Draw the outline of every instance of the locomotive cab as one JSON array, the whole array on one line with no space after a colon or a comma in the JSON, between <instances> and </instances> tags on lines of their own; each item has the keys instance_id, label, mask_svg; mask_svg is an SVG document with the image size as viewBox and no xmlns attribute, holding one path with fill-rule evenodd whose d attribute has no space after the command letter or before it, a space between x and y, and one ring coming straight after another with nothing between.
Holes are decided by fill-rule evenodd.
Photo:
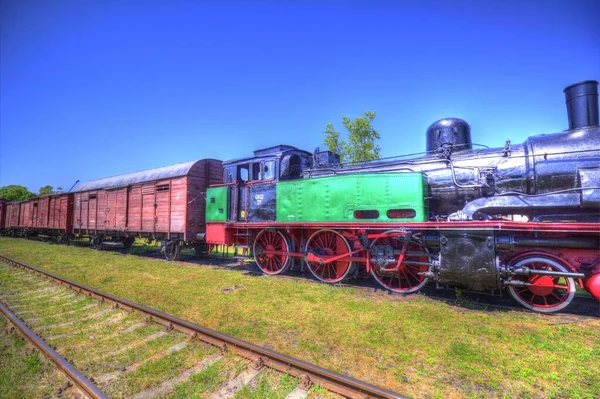
<instances>
[{"instance_id":1,"label":"locomotive cab","mask_svg":"<svg viewBox=\"0 0 600 399\"><path fill-rule=\"evenodd\" d=\"M279 145L255 151L253 157L229 161L224 163L224 183L229 188L220 191L227 191L226 195L220 195L227 204L226 221L245 222L263 222L276 220L276 182L301 178L302 171L310 167L312 154L288 145ZM223 209L222 203L218 209Z\"/></svg>"}]
</instances>

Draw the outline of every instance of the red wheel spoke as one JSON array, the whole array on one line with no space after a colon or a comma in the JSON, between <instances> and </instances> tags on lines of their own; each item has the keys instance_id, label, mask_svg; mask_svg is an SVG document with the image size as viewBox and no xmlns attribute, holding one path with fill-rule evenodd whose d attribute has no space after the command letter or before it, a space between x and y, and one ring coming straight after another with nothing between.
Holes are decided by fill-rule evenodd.
<instances>
[{"instance_id":1,"label":"red wheel spoke","mask_svg":"<svg viewBox=\"0 0 600 399\"><path fill-rule=\"evenodd\" d=\"M404 270L399 270L398 273L398 278L399 288L405 289L407 280ZM408 288L410 288L409 286Z\"/></svg>"},{"instance_id":2,"label":"red wheel spoke","mask_svg":"<svg viewBox=\"0 0 600 399\"><path fill-rule=\"evenodd\" d=\"M531 299L530 299L529 303L532 304L534 303L534 299L536 298L536 295L532 295Z\"/></svg>"},{"instance_id":3,"label":"red wheel spoke","mask_svg":"<svg viewBox=\"0 0 600 399\"><path fill-rule=\"evenodd\" d=\"M420 276L416 275L412 270L412 268L408 267L404 269L406 270L405 271L411 275L417 280L421 279L420 278Z\"/></svg>"},{"instance_id":4,"label":"red wheel spoke","mask_svg":"<svg viewBox=\"0 0 600 399\"><path fill-rule=\"evenodd\" d=\"M328 247L326 241L325 242L327 236L317 235L315 239L315 243L314 244L316 248L326 248Z\"/></svg>"},{"instance_id":5,"label":"red wheel spoke","mask_svg":"<svg viewBox=\"0 0 600 399\"><path fill-rule=\"evenodd\" d=\"M559 296L555 293L553 291L552 295L560 301L563 301L564 299L564 297Z\"/></svg>"},{"instance_id":6,"label":"red wheel spoke","mask_svg":"<svg viewBox=\"0 0 600 399\"><path fill-rule=\"evenodd\" d=\"M324 237L318 237L319 239L319 248L329 248L329 247L326 242L327 238L326 236Z\"/></svg>"}]
</instances>

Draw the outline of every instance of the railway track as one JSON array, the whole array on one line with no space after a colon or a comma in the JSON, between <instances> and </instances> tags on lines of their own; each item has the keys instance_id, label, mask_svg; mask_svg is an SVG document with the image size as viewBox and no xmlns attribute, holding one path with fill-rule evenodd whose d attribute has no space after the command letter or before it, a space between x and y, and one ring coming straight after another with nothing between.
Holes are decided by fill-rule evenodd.
<instances>
[{"instance_id":1,"label":"railway track","mask_svg":"<svg viewBox=\"0 0 600 399\"><path fill-rule=\"evenodd\" d=\"M119 397L148 398L169 396L186 397L186 389L201 396L218 399L231 398L242 389L250 390L268 386L287 398L303 398L316 395L310 389L327 390L326 396L356 398L406 398L403 395L342 375L198 325L131 301L85 286L12 259L0 255L0 309L12 323L62 370L75 385L88 396L94 398ZM215 377L199 382L199 375Z\"/></svg>"}]
</instances>

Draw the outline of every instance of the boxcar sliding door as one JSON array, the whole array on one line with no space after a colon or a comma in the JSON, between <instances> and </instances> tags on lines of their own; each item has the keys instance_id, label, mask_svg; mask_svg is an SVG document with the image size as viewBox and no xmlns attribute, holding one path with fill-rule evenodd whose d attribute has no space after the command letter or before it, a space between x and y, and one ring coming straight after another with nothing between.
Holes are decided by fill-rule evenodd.
<instances>
[{"instance_id":1,"label":"boxcar sliding door","mask_svg":"<svg viewBox=\"0 0 600 399\"><path fill-rule=\"evenodd\" d=\"M155 218L156 210L155 203L156 205L155 196L155 188L154 184L149 184L142 186L142 231L154 233L155 229Z\"/></svg>"}]
</instances>

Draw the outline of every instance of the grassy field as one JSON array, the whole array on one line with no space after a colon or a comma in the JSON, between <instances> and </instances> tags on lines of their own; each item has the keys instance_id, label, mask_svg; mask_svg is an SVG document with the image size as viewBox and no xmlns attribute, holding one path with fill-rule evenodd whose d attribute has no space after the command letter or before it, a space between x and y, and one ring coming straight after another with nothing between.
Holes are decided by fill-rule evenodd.
<instances>
[{"instance_id":1,"label":"grassy field","mask_svg":"<svg viewBox=\"0 0 600 399\"><path fill-rule=\"evenodd\" d=\"M78 247L68 247L18 239L0 238L0 253L77 281L156 308L194 322L373 383L418 398L597 398L600 391L600 320L584 319L573 316L568 319L521 312L494 312L461 308L415 295L407 297L380 294L349 288L336 288L307 281L286 280L246 275L236 271L179 262L168 263L161 260Z\"/></svg>"},{"instance_id":2,"label":"grassy field","mask_svg":"<svg viewBox=\"0 0 600 399\"><path fill-rule=\"evenodd\" d=\"M5 317L0 312L0 398L20 399L49 397L57 395L57 390L67 382L66 377L55 369L54 365L48 360L32 345L20 336L16 330L11 330L11 325Z\"/></svg>"}]
</instances>

